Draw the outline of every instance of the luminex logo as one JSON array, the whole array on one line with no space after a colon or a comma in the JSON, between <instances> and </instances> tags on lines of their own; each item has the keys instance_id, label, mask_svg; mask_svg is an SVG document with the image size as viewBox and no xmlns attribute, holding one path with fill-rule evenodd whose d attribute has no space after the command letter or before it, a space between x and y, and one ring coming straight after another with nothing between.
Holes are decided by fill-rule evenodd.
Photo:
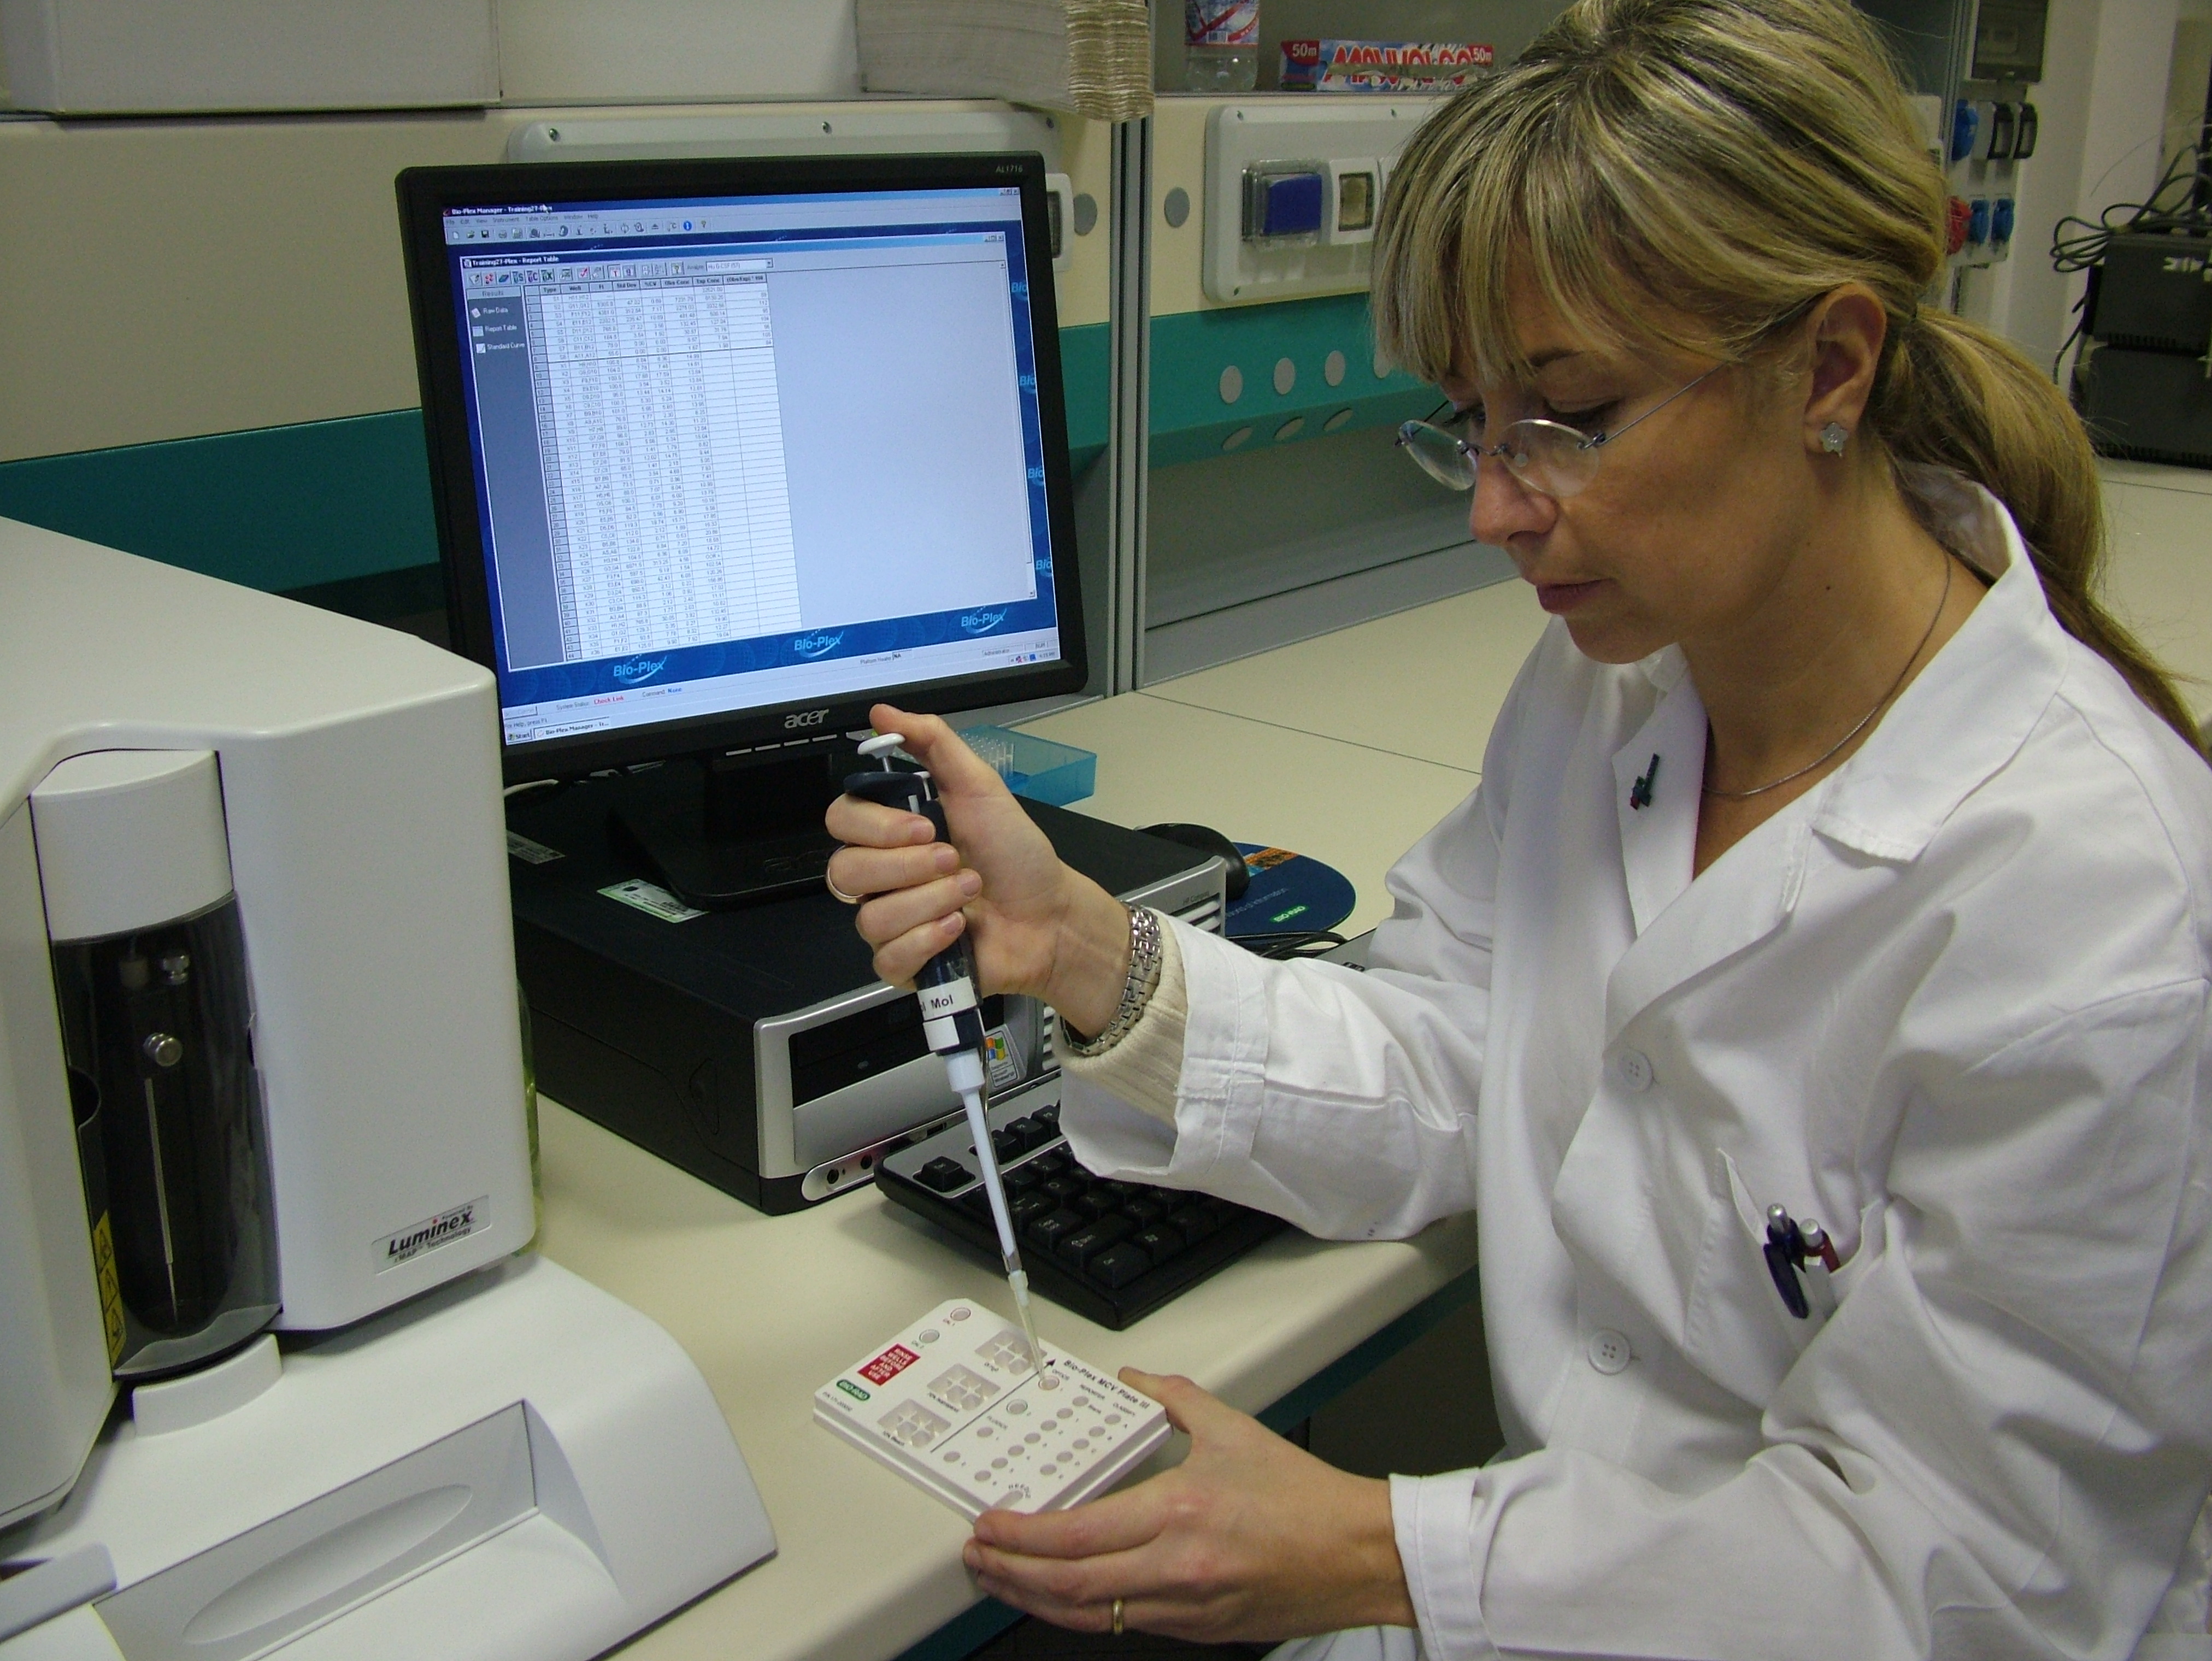
<instances>
[{"instance_id":1,"label":"luminex logo","mask_svg":"<svg viewBox=\"0 0 2212 1661\"><path fill-rule=\"evenodd\" d=\"M667 656L657 658L635 658L611 664L609 672L618 682L626 686L633 686L651 679L663 670L669 660Z\"/></svg>"},{"instance_id":2,"label":"luminex logo","mask_svg":"<svg viewBox=\"0 0 2212 1661\"><path fill-rule=\"evenodd\" d=\"M801 658L819 658L835 650L842 642L843 633L817 632L795 637L792 642L792 650Z\"/></svg>"},{"instance_id":3,"label":"luminex logo","mask_svg":"<svg viewBox=\"0 0 2212 1661\"><path fill-rule=\"evenodd\" d=\"M959 626L969 634L980 634L989 632L1000 625L1005 620L1007 614L1005 609L995 610L977 610L963 615L959 620Z\"/></svg>"}]
</instances>

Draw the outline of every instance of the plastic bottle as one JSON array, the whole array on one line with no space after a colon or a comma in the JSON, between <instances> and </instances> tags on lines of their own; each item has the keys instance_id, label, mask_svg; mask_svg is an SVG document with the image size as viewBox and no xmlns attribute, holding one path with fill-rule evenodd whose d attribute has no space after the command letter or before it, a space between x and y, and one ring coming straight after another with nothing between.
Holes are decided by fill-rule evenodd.
<instances>
[{"instance_id":1,"label":"plastic bottle","mask_svg":"<svg viewBox=\"0 0 2212 1661\"><path fill-rule=\"evenodd\" d=\"M1186 53L1185 90L1196 93L1230 94L1253 91L1257 82L1259 52L1259 0L1185 0Z\"/></svg>"}]
</instances>

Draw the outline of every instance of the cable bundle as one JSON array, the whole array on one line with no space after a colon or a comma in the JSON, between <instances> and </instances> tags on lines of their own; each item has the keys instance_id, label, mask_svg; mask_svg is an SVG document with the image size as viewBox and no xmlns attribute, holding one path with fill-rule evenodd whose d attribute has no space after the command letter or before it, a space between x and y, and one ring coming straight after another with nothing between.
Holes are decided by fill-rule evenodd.
<instances>
[{"instance_id":1,"label":"cable bundle","mask_svg":"<svg viewBox=\"0 0 2212 1661\"><path fill-rule=\"evenodd\" d=\"M2143 203L2117 203L2104 208L2094 222L2073 215L2063 217L2055 225L2051 255L2055 270L2065 274L2100 269L2112 237L2140 233L2192 233L2212 236L2212 146L2184 146L2168 164L2157 185ZM2081 338L2087 320L2087 309L2094 286L2075 304L2075 324L2053 360L2052 374L2055 381L2067 355ZM2179 202L2167 202L2179 186L2187 192Z\"/></svg>"}]
</instances>

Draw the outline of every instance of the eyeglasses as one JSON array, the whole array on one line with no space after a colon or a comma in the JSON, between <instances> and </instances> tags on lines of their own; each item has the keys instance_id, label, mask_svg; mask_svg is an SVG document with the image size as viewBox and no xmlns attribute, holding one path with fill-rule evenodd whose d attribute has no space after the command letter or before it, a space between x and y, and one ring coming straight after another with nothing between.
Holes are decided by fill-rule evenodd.
<instances>
[{"instance_id":1,"label":"eyeglasses","mask_svg":"<svg viewBox=\"0 0 2212 1661\"><path fill-rule=\"evenodd\" d=\"M1396 440L1430 476L1450 488L1464 491L1474 488L1480 460L1494 456L1526 487L1556 500L1583 491L1597 474L1603 448L1726 366L1717 365L1672 391L1654 406L1616 429L1590 433L1553 421L1529 417L1507 425L1498 444L1487 446L1451 430L1469 419L1462 415L1445 426L1431 420L1408 420L1400 426Z\"/></svg>"}]
</instances>

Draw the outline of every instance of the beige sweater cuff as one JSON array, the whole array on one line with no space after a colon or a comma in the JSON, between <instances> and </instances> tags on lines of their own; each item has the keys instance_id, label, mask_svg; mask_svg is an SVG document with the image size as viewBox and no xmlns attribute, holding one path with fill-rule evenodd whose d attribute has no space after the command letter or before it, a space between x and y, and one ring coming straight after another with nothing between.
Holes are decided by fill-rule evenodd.
<instances>
[{"instance_id":1,"label":"beige sweater cuff","mask_svg":"<svg viewBox=\"0 0 2212 1661\"><path fill-rule=\"evenodd\" d=\"M1188 1010L1184 968L1175 928L1163 924L1159 980L1138 1020L1118 1043L1101 1055L1087 1058L1073 1056L1056 1045L1060 1064L1064 1071L1170 1125L1175 1123Z\"/></svg>"}]
</instances>

